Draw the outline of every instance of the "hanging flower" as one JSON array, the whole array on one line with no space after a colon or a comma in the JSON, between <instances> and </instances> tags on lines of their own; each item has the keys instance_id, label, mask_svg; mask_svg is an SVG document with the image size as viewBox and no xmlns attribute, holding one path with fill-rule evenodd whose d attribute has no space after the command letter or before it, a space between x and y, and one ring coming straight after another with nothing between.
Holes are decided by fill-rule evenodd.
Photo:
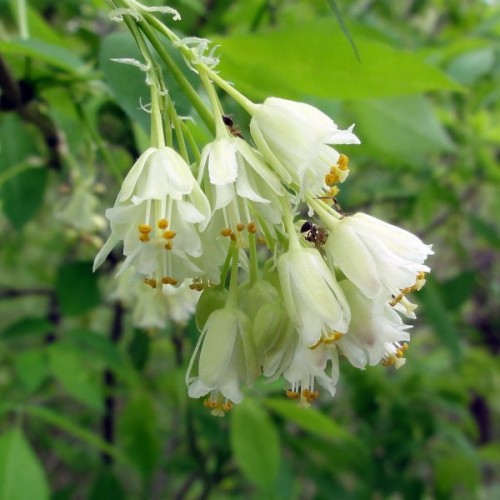
<instances>
[{"instance_id":1,"label":"hanging flower","mask_svg":"<svg viewBox=\"0 0 500 500\"><path fill-rule=\"evenodd\" d=\"M309 346L314 346L323 338L329 338L333 332L346 332L350 319L350 311L349 306L335 278L324 261L321 255L316 249L299 247L294 247L280 257L278 261L278 273L285 306L292 321L296 326L304 343Z\"/></svg>"},{"instance_id":2,"label":"hanging flower","mask_svg":"<svg viewBox=\"0 0 500 500\"><path fill-rule=\"evenodd\" d=\"M325 252L331 263L339 268L367 297L374 298L382 294L388 297L403 299L402 290L407 292L421 288L424 282L423 273L429 272L430 268L423 264L428 255L433 254L432 245L426 245L418 237L407 231L378 219L362 213L358 213L338 220L329 220L331 231L325 246Z\"/></svg>"},{"instance_id":3,"label":"hanging flower","mask_svg":"<svg viewBox=\"0 0 500 500\"><path fill-rule=\"evenodd\" d=\"M189 397L198 398L210 393L209 397L204 404L211 409L213 414L221 416L232 407L233 403L240 403L243 397L242 386L249 383L255 379L258 373L255 355L250 335L250 322L247 316L237 309L227 307L213 311L206 322L190 362L186 377ZM191 372L197 361L198 376L191 377Z\"/></svg>"},{"instance_id":4,"label":"hanging flower","mask_svg":"<svg viewBox=\"0 0 500 500\"><path fill-rule=\"evenodd\" d=\"M391 347L395 347L395 351L403 345L403 343L410 340L410 336L407 330L412 327L403 323L398 313L382 300L371 299L362 294L356 286L347 279L339 283L351 307L352 318L347 333L339 338L337 345L353 366L363 369L368 365L375 365L388 357Z\"/></svg>"},{"instance_id":5,"label":"hanging flower","mask_svg":"<svg viewBox=\"0 0 500 500\"><path fill-rule=\"evenodd\" d=\"M340 154L328 145L334 144L359 144L359 140L353 133L353 125L346 130L340 130L334 122L326 115L316 108L308 104L273 97L267 99L263 104L259 105L251 120L250 127L252 137L259 150L286 183L293 182L299 186L301 194L310 191L316 194L320 192L325 183L325 176L330 173L331 169L338 165ZM344 161L340 161L341 166L346 166Z\"/></svg>"},{"instance_id":6,"label":"hanging flower","mask_svg":"<svg viewBox=\"0 0 500 500\"><path fill-rule=\"evenodd\" d=\"M241 247L247 247L247 241L242 229L247 229L249 225L255 226L255 230L259 232L261 224L267 224L271 227L281 224L281 209L278 201L279 197L284 196L284 190L278 178L267 166L261 154L239 137L234 137L225 132L220 132L218 137L204 147L200 163L200 170L199 181L204 187L212 207L212 222L207 231L220 236L220 231L225 231L227 236L233 234L243 241Z\"/></svg>"},{"instance_id":7,"label":"hanging flower","mask_svg":"<svg viewBox=\"0 0 500 500\"><path fill-rule=\"evenodd\" d=\"M177 152L167 147L150 148L144 152L131 169L124 181L113 208L107 210L106 215L111 223L111 235L94 260L94 270L100 266L112 249L119 241L123 241L126 259L122 270L133 264L139 274L153 280L149 283L176 284L202 271L192 262L192 258L199 257L202 252L199 230L204 230L210 219L210 207L207 199L197 184L187 164Z\"/></svg>"},{"instance_id":8,"label":"hanging flower","mask_svg":"<svg viewBox=\"0 0 500 500\"><path fill-rule=\"evenodd\" d=\"M301 341L297 342L294 354L290 364L284 372L284 377L290 384L290 388L286 393L289 398L298 400L301 405L306 407L320 395L317 389L316 381L334 397L339 376L338 354L335 345L323 343L312 349L306 346ZM328 366L330 363L330 366L328 374Z\"/></svg>"}]
</instances>

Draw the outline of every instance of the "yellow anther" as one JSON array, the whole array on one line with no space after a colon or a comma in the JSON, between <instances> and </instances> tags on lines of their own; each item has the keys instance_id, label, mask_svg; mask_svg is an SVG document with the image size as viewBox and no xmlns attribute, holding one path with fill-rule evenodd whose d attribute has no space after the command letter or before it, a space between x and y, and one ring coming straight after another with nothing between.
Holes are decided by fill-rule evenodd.
<instances>
[{"instance_id":1,"label":"yellow anther","mask_svg":"<svg viewBox=\"0 0 500 500\"><path fill-rule=\"evenodd\" d=\"M170 240L174 238L175 238L176 234L178 234L174 231L168 230L164 232L162 236L163 236L163 238Z\"/></svg>"},{"instance_id":2,"label":"yellow anther","mask_svg":"<svg viewBox=\"0 0 500 500\"><path fill-rule=\"evenodd\" d=\"M293 399L297 399L300 397L300 393L299 393L295 391L290 390L286 390L286 392L285 393L288 398Z\"/></svg>"},{"instance_id":3,"label":"yellow anther","mask_svg":"<svg viewBox=\"0 0 500 500\"><path fill-rule=\"evenodd\" d=\"M340 154L338 159L337 162L338 168L340 168L342 170L346 170L348 167L349 163L349 159L346 155L342 154Z\"/></svg>"},{"instance_id":4,"label":"yellow anther","mask_svg":"<svg viewBox=\"0 0 500 500\"><path fill-rule=\"evenodd\" d=\"M330 171L327 175L326 173L324 180L326 185L330 187L337 183L339 179L337 175L335 173L331 172Z\"/></svg>"},{"instance_id":5,"label":"yellow anther","mask_svg":"<svg viewBox=\"0 0 500 500\"><path fill-rule=\"evenodd\" d=\"M139 240L142 242L149 242L150 240L149 234L143 233L139 235Z\"/></svg>"},{"instance_id":6,"label":"yellow anther","mask_svg":"<svg viewBox=\"0 0 500 500\"><path fill-rule=\"evenodd\" d=\"M220 234L225 237L229 237L231 235L232 231L230 228L225 228L220 231Z\"/></svg>"},{"instance_id":7,"label":"yellow anther","mask_svg":"<svg viewBox=\"0 0 500 500\"><path fill-rule=\"evenodd\" d=\"M170 284L174 286L178 284L178 280L174 278L171 278L170 280Z\"/></svg>"},{"instance_id":8,"label":"yellow anther","mask_svg":"<svg viewBox=\"0 0 500 500\"><path fill-rule=\"evenodd\" d=\"M391 356L389 357L388 357L382 361L382 365L385 366L390 366L394 364L396 359L395 356Z\"/></svg>"},{"instance_id":9,"label":"yellow anther","mask_svg":"<svg viewBox=\"0 0 500 500\"><path fill-rule=\"evenodd\" d=\"M241 232L242 231L245 229L245 224L241 222L239 223L238 223L236 227L237 231Z\"/></svg>"},{"instance_id":10,"label":"yellow anther","mask_svg":"<svg viewBox=\"0 0 500 500\"><path fill-rule=\"evenodd\" d=\"M235 233L231 232L230 237L231 241L236 241L236 237Z\"/></svg>"},{"instance_id":11,"label":"yellow anther","mask_svg":"<svg viewBox=\"0 0 500 500\"><path fill-rule=\"evenodd\" d=\"M257 239L257 243L260 244L266 244L266 242L265 238L261 237L258 237Z\"/></svg>"},{"instance_id":12,"label":"yellow anther","mask_svg":"<svg viewBox=\"0 0 500 500\"><path fill-rule=\"evenodd\" d=\"M321 344L323 341L324 340L320 339L318 341L311 346L309 346L310 351L311 350L314 350L318 348Z\"/></svg>"},{"instance_id":13,"label":"yellow anther","mask_svg":"<svg viewBox=\"0 0 500 500\"><path fill-rule=\"evenodd\" d=\"M221 409L225 412L226 412L230 411L233 407L233 403L229 401L227 401L221 405Z\"/></svg>"},{"instance_id":14,"label":"yellow anther","mask_svg":"<svg viewBox=\"0 0 500 500\"><path fill-rule=\"evenodd\" d=\"M248 223L247 228L250 233L255 234L257 231L257 225L256 223L252 221L253 222Z\"/></svg>"},{"instance_id":15,"label":"yellow anther","mask_svg":"<svg viewBox=\"0 0 500 500\"><path fill-rule=\"evenodd\" d=\"M173 244L172 240L168 240L164 246L165 249L167 250L171 250L173 245Z\"/></svg>"},{"instance_id":16,"label":"yellow anther","mask_svg":"<svg viewBox=\"0 0 500 500\"><path fill-rule=\"evenodd\" d=\"M196 284L192 283L189 285L189 288L192 290L196 290L197 286Z\"/></svg>"},{"instance_id":17,"label":"yellow anther","mask_svg":"<svg viewBox=\"0 0 500 500\"><path fill-rule=\"evenodd\" d=\"M159 229L164 229L168 228L169 224L169 222L167 219L163 218L159 220L157 224Z\"/></svg>"},{"instance_id":18,"label":"yellow anther","mask_svg":"<svg viewBox=\"0 0 500 500\"><path fill-rule=\"evenodd\" d=\"M155 279L149 278L144 278L144 280L143 280L145 284L153 288L155 288L157 287L157 283Z\"/></svg>"},{"instance_id":19,"label":"yellow anther","mask_svg":"<svg viewBox=\"0 0 500 500\"><path fill-rule=\"evenodd\" d=\"M139 226L138 224L138 229L139 233L144 234L149 234L152 230L152 229L151 225L147 224L140 224Z\"/></svg>"},{"instance_id":20,"label":"yellow anther","mask_svg":"<svg viewBox=\"0 0 500 500\"><path fill-rule=\"evenodd\" d=\"M311 391L307 389L304 389L302 392L302 396L309 402L311 402L315 400L319 396L319 392L317 391Z\"/></svg>"},{"instance_id":21,"label":"yellow anther","mask_svg":"<svg viewBox=\"0 0 500 500\"><path fill-rule=\"evenodd\" d=\"M406 352L409 348L409 344L405 342L401 347L401 349L404 351L402 352Z\"/></svg>"}]
</instances>

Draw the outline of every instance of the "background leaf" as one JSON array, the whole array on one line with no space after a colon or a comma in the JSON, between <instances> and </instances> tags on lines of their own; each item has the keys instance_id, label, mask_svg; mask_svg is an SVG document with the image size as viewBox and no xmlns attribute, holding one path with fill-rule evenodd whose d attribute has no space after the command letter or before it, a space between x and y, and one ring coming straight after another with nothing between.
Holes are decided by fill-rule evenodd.
<instances>
[{"instance_id":1,"label":"background leaf","mask_svg":"<svg viewBox=\"0 0 500 500\"><path fill-rule=\"evenodd\" d=\"M49 488L47 479L44 470L21 429L15 428L0 436L0 500L47 500L49 499Z\"/></svg>"},{"instance_id":2,"label":"background leaf","mask_svg":"<svg viewBox=\"0 0 500 500\"><path fill-rule=\"evenodd\" d=\"M235 458L242 470L249 480L260 487L263 491L272 492L276 486L280 456L279 445L279 438L276 428L264 409L250 398L246 398L243 403L234 408L231 418L231 444Z\"/></svg>"}]
</instances>

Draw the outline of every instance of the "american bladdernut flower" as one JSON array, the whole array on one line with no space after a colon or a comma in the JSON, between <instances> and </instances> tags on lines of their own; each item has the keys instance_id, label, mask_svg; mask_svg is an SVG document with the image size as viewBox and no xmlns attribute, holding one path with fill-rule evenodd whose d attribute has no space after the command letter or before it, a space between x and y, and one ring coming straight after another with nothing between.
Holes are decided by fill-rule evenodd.
<instances>
[{"instance_id":1,"label":"american bladdernut flower","mask_svg":"<svg viewBox=\"0 0 500 500\"><path fill-rule=\"evenodd\" d=\"M132 264L139 274L151 280L150 284L180 284L185 279L202 272L194 263L192 259L200 256L202 252L199 232L205 228L210 219L210 208L208 200L196 182L188 165L176 151L167 147L147 149L132 167L124 181L113 208L107 210L106 215L111 224L111 235L96 257L94 263L94 269L100 266L112 249L119 241L123 241L125 260L122 271Z\"/></svg>"},{"instance_id":2,"label":"american bladdernut flower","mask_svg":"<svg viewBox=\"0 0 500 500\"><path fill-rule=\"evenodd\" d=\"M407 231L363 213L357 213L351 216L346 216L339 220L335 220L330 227L330 234L325 246L325 252L331 263L336 266L369 298L373 298L383 294L388 297L397 297L403 290L411 288L418 289L423 285L423 273L429 272L430 268L423 263L432 252L432 245L426 245L418 237Z\"/></svg>"},{"instance_id":3,"label":"american bladdernut flower","mask_svg":"<svg viewBox=\"0 0 500 500\"><path fill-rule=\"evenodd\" d=\"M351 315L348 303L334 276L331 272L317 249L298 247L294 247L279 257L277 264L281 289L286 310L292 321L296 326L304 343L309 346L317 344L323 337L328 338L332 332L346 332L349 324Z\"/></svg>"},{"instance_id":4,"label":"american bladdernut flower","mask_svg":"<svg viewBox=\"0 0 500 500\"><path fill-rule=\"evenodd\" d=\"M338 162L340 156L338 152L329 146L337 144L360 144L359 140L353 132L353 125L346 130L342 130L325 114L309 104L271 97L258 106L251 119L250 128L253 140L259 150L285 183L295 183L299 188L302 195L308 191L318 194L325 185L325 177Z\"/></svg>"}]
</instances>

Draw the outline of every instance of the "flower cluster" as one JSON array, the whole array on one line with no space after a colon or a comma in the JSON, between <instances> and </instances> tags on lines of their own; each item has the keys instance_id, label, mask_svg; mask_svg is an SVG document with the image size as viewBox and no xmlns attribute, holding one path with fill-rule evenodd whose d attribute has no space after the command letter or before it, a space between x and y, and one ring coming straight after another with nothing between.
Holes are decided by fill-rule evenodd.
<instances>
[{"instance_id":1,"label":"flower cluster","mask_svg":"<svg viewBox=\"0 0 500 500\"><path fill-rule=\"evenodd\" d=\"M345 215L334 198L349 174L348 156L333 149L335 145L360 144L352 126L343 131L326 114L308 104L272 97L256 105L213 72L212 66L192 52L165 26L165 32L199 76L209 98L213 141L188 149L184 141L185 129L162 88L161 74L155 73L154 64L145 64L151 91L152 146L145 150L126 176L114 206L105 213L111 224L111 234L94 261L97 269L117 243L122 241L125 260L119 271L155 290L155 306L141 305L141 325L158 325L158 296L181 286L201 293L196 309L196 320L201 333L185 377L190 397L206 396L205 404L215 415L222 415L243 398L243 390L260 377L286 380L286 395L306 406L319 395L319 386L334 396L339 375L339 355L359 369L378 364L402 366L409 339L408 327L401 317L415 318L415 306L406 297L423 286L428 268L424 263L433 250L413 234L365 214ZM249 114L249 132L242 134L231 118L223 114L223 103L215 90L218 85ZM137 17L143 21L149 16L133 2ZM307 209L311 220L300 219L303 210ZM175 128L176 140L167 132Z\"/></svg>"}]
</instances>

